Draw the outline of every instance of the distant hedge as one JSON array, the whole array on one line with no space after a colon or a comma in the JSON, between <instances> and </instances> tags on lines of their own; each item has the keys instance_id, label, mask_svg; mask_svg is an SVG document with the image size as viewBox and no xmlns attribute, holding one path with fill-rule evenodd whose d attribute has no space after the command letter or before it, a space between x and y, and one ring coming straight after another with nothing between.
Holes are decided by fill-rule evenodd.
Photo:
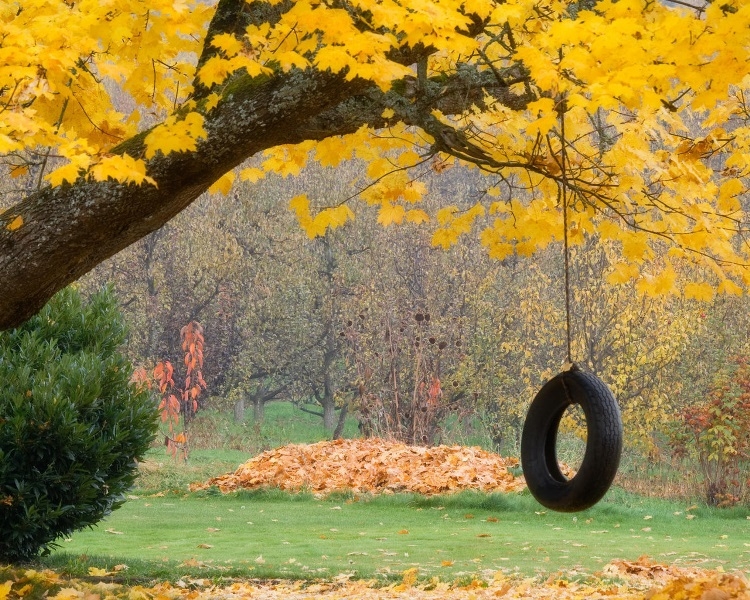
<instances>
[{"instance_id":1,"label":"distant hedge","mask_svg":"<svg viewBox=\"0 0 750 600\"><path fill-rule=\"evenodd\" d=\"M18 329L0 333L0 561L11 562L23 561L49 551L56 539L96 523L121 504L136 475L136 460L142 457L155 435L157 423L155 406L148 393L139 391L130 383L131 365L119 349L127 333L112 290L104 289L85 302L75 289L66 289L56 295L42 311Z\"/></svg>"}]
</instances>

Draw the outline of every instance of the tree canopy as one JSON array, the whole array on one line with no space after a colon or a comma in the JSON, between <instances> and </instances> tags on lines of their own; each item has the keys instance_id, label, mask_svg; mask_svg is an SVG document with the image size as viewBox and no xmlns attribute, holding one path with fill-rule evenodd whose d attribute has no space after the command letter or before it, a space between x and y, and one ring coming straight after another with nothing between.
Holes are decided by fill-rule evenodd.
<instances>
[{"instance_id":1,"label":"tree canopy","mask_svg":"<svg viewBox=\"0 0 750 600\"><path fill-rule=\"evenodd\" d=\"M321 198L298 195L288 203L311 238L354 218L359 200L378 207L381 224L416 222L432 228L432 244L447 247L474 231L492 256L526 255L564 237L576 245L593 236L611 245L619 259L612 282L633 281L642 293L710 298L715 292L740 294L750 282L750 252L746 243L745 201L750 154L750 113L745 92L750 82L750 6L739 0L659 3L641 0L578 2L551 0L221 0L214 7L194 0L15 0L0 7L0 157L14 183L4 184L4 211L0 216L0 328L15 327L36 312L57 290L162 225L208 189L228 191L236 177L253 182L270 172L295 176L309 160L331 168L350 158L367 163L367 180L353 182L349 197ZM425 172L441 172L459 160L486 173L487 188L476 197L428 213L419 202L430 191L423 181Z\"/></svg>"}]
</instances>

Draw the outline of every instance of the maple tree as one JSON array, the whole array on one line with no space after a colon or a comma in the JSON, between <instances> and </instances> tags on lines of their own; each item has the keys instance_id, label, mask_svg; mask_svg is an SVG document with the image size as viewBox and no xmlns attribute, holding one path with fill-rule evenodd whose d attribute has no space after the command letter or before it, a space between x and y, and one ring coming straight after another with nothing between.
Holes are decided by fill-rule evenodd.
<instances>
[{"instance_id":1,"label":"maple tree","mask_svg":"<svg viewBox=\"0 0 750 600\"><path fill-rule=\"evenodd\" d=\"M353 155L368 162L369 184L357 195L377 207L382 224L432 220L434 244L448 247L477 224L483 243L494 258L530 253L562 237L564 206L571 209L567 224L574 245L593 232L619 246L622 257L612 280L632 280L645 293L707 298L715 292L738 294L750 279L743 233L749 119L746 98L748 50L745 40L750 8L737 0L669 6L637 0L603 1L591 6L557 0L496 2L492 0L349 1L340 3L221 0L217 6L168 0L64 3L35 0L8 3L2 8L3 62L0 72L0 155L21 188L7 197L0 230L1 328L16 326L40 308L52 294L105 259L164 224L208 188L227 190L236 176L231 170L249 157L257 157L239 176L252 181L271 171L293 176L310 158L332 167ZM446 206L429 216L417 203L427 191L418 174L425 169L443 169L449 156L487 172L487 192L470 207ZM307 234L315 236L352 218L356 207L346 198L328 200L298 195L289 203ZM681 260L702 266L707 278L678 286L675 274ZM669 252L659 266L642 266L665 248Z\"/></svg>"}]
</instances>

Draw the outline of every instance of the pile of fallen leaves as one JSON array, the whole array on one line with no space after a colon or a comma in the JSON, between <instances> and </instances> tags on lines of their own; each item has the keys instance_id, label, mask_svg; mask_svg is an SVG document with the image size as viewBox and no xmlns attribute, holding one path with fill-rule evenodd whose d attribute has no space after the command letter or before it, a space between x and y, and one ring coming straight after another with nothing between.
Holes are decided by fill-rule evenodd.
<instances>
[{"instance_id":1,"label":"pile of fallen leaves","mask_svg":"<svg viewBox=\"0 0 750 600\"><path fill-rule=\"evenodd\" d=\"M585 598L591 600L750 600L750 586L744 575L660 565L643 557L636 562L615 561L606 566L601 573L584 581L569 578L563 573L544 580L508 576L498 572L490 581L478 580L456 583L420 579L417 567L404 571L401 581L387 586L373 582L354 580L343 574L331 581L266 581L244 580L219 584L207 579L183 578L174 583L161 583L150 586L130 586L114 583L120 574L90 567L88 579L68 579L52 571L38 571L0 567L0 600L15 600L23 598L45 598L49 600L206 600L221 598L233 600L257 599L272 600L447 600L520 599L569 600Z\"/></svg>"},{"instance_id":2,"label":"pile of fallen leaves","mask_svg":"<svg viewBox=\"0 0 750 600\"><path fill-rule=\"evenodd\" d=\"M272 487L290 491L306 490L323 495L336 491L350 490L356 493L382 493L411 492L428 495L454 492L467 489L495 492L518 491L526 486L522 477L513 475L508 469L519 466L516 458L505 458L476 447L451 446L419 447L391 441L370 438L327 441L311 444L292 444L262 453L241 465L235 472L213 478L207 482L193 485L191 489L196 490L216 486L225 493L241 489Z\"/></svg>"}]
</instances>

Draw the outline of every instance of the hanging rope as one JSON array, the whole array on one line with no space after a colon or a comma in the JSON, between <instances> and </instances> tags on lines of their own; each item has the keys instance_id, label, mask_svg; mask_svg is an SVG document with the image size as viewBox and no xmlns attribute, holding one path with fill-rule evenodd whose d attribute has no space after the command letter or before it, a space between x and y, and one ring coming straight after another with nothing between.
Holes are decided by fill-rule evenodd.
<instances>
[{"instance_id":1,"label":"hanging rope","mask_svg":"<svg viewBox=\"0 0 750 600\"><path fill-rule=\"evenodd\" d=\"M566 327L567 357L567 363L572 365L571 334L571 302L569 268L570 256L568 237L568 206L567 193L568 189L567 180L567 162L565 128L565 113L567 109L564 95L560 100L558 106L558 111L560 122L561 148L562 194L563 225L564 257L564 275L565 297Z\"/></svg>"}]
</instances>

